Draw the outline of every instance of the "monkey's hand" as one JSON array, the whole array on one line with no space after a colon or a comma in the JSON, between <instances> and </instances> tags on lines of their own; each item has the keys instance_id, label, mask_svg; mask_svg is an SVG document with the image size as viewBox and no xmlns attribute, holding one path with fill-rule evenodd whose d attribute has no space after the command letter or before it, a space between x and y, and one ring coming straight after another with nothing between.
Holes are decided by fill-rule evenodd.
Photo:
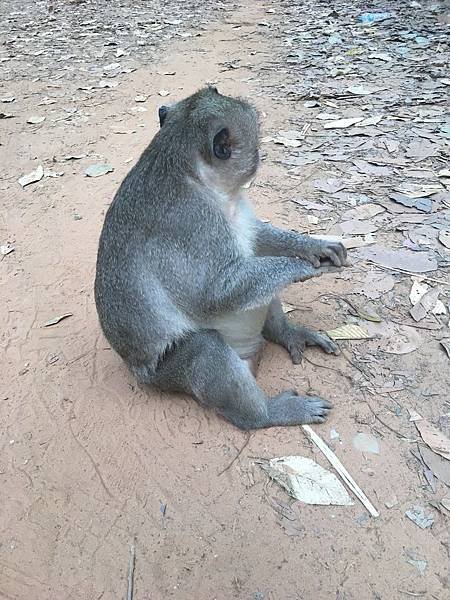
<instances>
[{"instance_id":1,"label":"monkey's hand","mask_svg":"<svg viewBox=\"0 0 450 600\"><path fill-rule=\"evenodd\" d=\"M310 262L314 267L319 268L324 265L329 261L334 265L338 267L344 266L348 266L347 256L347 252L344 246L339 242L326 240L304 236L304 240L296 255Z\"/></svg>"}]
</instances>

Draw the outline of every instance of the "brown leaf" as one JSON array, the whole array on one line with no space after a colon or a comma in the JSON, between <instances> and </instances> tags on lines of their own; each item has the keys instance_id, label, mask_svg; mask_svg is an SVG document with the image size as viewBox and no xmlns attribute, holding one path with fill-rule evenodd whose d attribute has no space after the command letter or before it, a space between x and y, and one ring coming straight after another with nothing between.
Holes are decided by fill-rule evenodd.
<instances>
[{"instance_id":1,"label":"brown leaf","mask_svg":"<svg viewBox=\"0 0 450 600\"><path fill-rule=\"evenodd\" d=\"M450 439L448 438L436 427L417 413L413 413L412 418L423 440L430 448L434 452L440 455L444 458L450 461Z\"/></svg>"}]
</instances>

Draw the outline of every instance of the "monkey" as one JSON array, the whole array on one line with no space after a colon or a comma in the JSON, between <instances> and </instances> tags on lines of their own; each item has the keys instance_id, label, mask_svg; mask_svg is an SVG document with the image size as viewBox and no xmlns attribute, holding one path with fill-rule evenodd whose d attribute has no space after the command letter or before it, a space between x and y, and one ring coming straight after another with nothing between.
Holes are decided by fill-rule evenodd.
<instances>
[{"instance_id":1,"label":"monkey","mask_svg":"<svg viewBox=\"0 0 450 600\"><path fill-rule=\"evenodd\" d=\"M160 128L120 186L106 214L99 242L94 290L96 306L101 327L112 348L119 354L139 381L162 390L188 394L243 430L323 422L332 406L328 401L289 390L269 398L258 385L254 375L265 339L285 347L295 364L300 363L305 346L316 345L328 353L337 353L337 346L325 335L290 322L283 312L279 294L288 285L339 270L347 264L345 248L340 244L277 228L258 219L243 192L243 186L255 176L259 161L259 116L255 108L243 99L222 95L213 87L206 87L170 106L159 108Z\"/></svg>"}]
</instances>

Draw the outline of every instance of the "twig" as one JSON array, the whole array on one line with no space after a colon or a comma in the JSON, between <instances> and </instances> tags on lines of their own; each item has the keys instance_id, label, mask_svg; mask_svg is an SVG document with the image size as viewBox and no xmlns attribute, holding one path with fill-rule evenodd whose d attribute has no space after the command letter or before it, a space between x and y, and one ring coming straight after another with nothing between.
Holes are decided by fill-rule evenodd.
<instances>
[{"instance_id":1,"label":"twig","mask_svg":"<svg viewBox=\"0 0 450 600\"><path fill-rule=\"evenodd\" d=\"M252 436L252 434L248 434L246 441L244 443L236 455L228 465L217 474L217 476L220 476L225 472L231 468L231 467L239 457L247 446Z\"/></svg>"},{"instance_id":2,"label":"twig","mask_svg":"<svg viewBox=\"0 0 450 600\"><path fill-rule=\"evenodd\" d=\"M366 403L374 416L381 424L389 430L394 433L399 437L405 440L412 442L416 442L419 440L409 438L396 430L383 421L376 413L366 398Z\"/></svg>"},{"instance_id":3,"label":"twig","mask_svg":"<svg viewBox=\"0 0 450 600\"><path fill-rule=\"evenodd\" d=\"M314 366L320 368L322 368L333 371L346 378L351 381L352 381L352 377L349 375L338 369L321 364L315 363L305 356L303 356L302 359Z\"/></svg>"},{"instance_id":4,"label":"twig","mask_svg":"<svg viewBox=\"0 0 450 600\"><path fill-rule=\"evenodd\" d=\"M434 331L442 330L443 326L433 327L429 327L415 323L407 323L395 320L391 318L389 320L394 323L404 326L420 329Z\"/></svg>"},{"instance_id":5,"label":"twig","mask_svg":"<svg viewBox=\"0 0 450 600\"><path fill-rule=\"evenodd\" d=\"M134 579L135 561L135 546L134 541L130 546L130 552L128 568L128 575L127 596L127 600L133 600Z\"/></svg>"},{"instance_id":6,"label":"twig","mask_svg":"<svg viewBox=\"0 0 450 600\"><path fill-rule=\"evenodd\" d=\"M344 481L351 490L366 508L373 517L378 517L379 513L361 489L356 483L337 457L320 437L314 431L309 425L302 425L303 429L322 452Z\"/></svg>"},{"instance_id":7,"label":"twig","mask_svg":"<svg viewBox=\"0 0 450 600\"><path fill-rule=\"evenodd\" d=\"M441 280L426 276L420 273L416 273L412 272L399 268L390 267L386 267L375 262L369 259L366 259L366 263L367 262L371 264L380 269L387 271L392 271L404 274L411 276L419 277L424 280L429 281L443 285L450 288L450 283L447 281Z\"/></svg>"}]
</instances>

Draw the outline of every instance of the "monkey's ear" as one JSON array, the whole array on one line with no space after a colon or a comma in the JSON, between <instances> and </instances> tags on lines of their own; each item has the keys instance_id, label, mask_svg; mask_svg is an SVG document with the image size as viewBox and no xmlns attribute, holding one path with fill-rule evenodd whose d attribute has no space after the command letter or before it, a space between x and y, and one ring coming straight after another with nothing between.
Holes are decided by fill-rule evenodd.
<instances>
[{"instance_id":1,"label":"monkey's ear","mask_svg":"<svg viewBox=\"0 0 450 600\"><path fill-rule=\"evenodd\" d=\"M223 128L214 136L213 145L213 151L216 158L224 160L231 158L231 142L228 128Z\"/></svg>"},{"instance_id":2,"label":"monkey's ear","mask_svg":"<svg viewBox=\"0 0 450 600\"><path fill-rule=\"evenodd\" d=\"M158 111L159 120L160 124L160 127L162 127L165 120L168 112L168 108L165 106L161 106Z\"/></svg>"}]
</instances>

